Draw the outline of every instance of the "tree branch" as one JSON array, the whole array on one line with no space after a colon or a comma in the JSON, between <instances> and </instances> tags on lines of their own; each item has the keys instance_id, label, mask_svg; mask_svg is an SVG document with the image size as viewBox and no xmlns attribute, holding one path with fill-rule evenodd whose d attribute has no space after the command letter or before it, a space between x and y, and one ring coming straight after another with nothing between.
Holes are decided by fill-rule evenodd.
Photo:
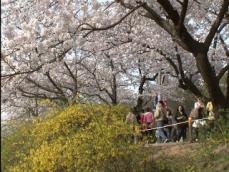
<instances>
[{"instance_id":1,"label":"tree branch","mask_svg":"<svg viewBox=\"0 0 229 172\"><path fill-rule=\"evenodd\" d=\"M137 6L130 10L130 12L129 12L116 22L108 26L106 26L98 28L88 24L89 23L84 23L78 26L78 28L79 28L84 25L90 26L88 27L90 28L81 28L82 32L84 30L89 30L89 32L85 35L82 37L86 37L91 33L95 31L101 31L110 29L121 23L121 22L131 14L138 9L143 6L144 3L141 3L141 4Z\"/></svg>"},{"instance_id":2,"label":"tree branch","mask_svg":"<svg viewBox=\"0 0 229 172\"><path fill-rule=\"evenodd\" d=\"M20 87L17 89L23 93L22 96L24 96L30 98L37 98L44 99L57 100L61 100L65 101L66 100L62 98L64 97L54 97L48 96L44 94L34 93L26 91Z\"/></svg>"},{"instance_id":3,"label":"tree branch","mask_svg":"<svg viewBox=\"0 0 229 172\"><path fill-rule=\"evenodd\" d=\"M78 82L76 78L72 72L69 66L68 66L66 62L64 62L64 64L70 75L73 80L75 85L74 86L75 90L74 91L75 93L74 94L76 95L78 91Z\"/></svg>"},{"instance_id":4,"label":"tree branch","mask_svg":"<svg viewBox=\"0 0 229 172\"><path fill-rule=\"evenodd\" d=\"M55 82L51 77L49 72L46 72L46 75L52 84L60 93L66 100L68 100L65 95L63 91Z\"/></svg>"},{"instance_id":5,"label":"tree branch","mask_svg":"<svg viewBox=\"0 0 229 172\"><path fill-rule=\"evenodd\" d=\"M185 76L182 63L180 55L178 51L178 50L177 46L173 47L175 48L178 65L179 71L180 74L182 79L186 78L185 77Z\"/></svg>"},{"instance_id":6,"label":"tree branch","mask_svg":"<svg viewBox=\"0 0 229 172\"><path fill-rule=\"evenodd\" d=\"M162 28L169 33L176 42L184 49L192 53L196 53L197 49L196 47L201 47L199 42L194 39L190 34L185 27L183 27L182 32L182 34L180 35L177 29L168 21L164 19L159 15L150 7L145 3L142 7L148 12L144 15L141 15L153 20ZM169 15L171 15L170 17L173 21L175 24L173 25L177 26L179 19L179 14L173 9L169 9L170 7L173 8L171 4L166 4L167 0L163 1L164 0L158 0L162 6ZM192 46L195 45L197 46Z\"/></svg>"},{"instance_id":7,"label":"tree branch","mask_svg":"<svg viewBox=\"0 0 229 172\"><path fill-rule=\"evenodd\" d=\"M211 43L223 19L225 14L226 14L226 12L228 9L229 4L229 0L224 0L219 13L215 21L212 25L208 34L204 42L205 45L208 50L209 48Z\"/></svg>"},{"instance_id":8,"label":"tree branch","mask_svg":"<svg viewBox=\"0 0 229 172\"><path fill-rule=\"evenodd\" d=\"M157 0L157 2L161 5L168 15L168 17L172 20L175 25L177 25L179 22L180 17L178 13L174 8L170 2L168 1L170 0Z\"/></svg>"},{"instance_id":9,"label":"tree branch","mask_svg":"<svg viewBox=\"0 0 229 172\"><path fill-rule=\"evenodd\" d=\"M229 57L229 49L226 44L221 35L219 35L219 38L222 44L223 48L225 51L226 56Z\"/></svg>"},{"instance_id":10,"label":"tree branch","mask_svg":"<svg viewBox=\"0 0 229 172\"><path fill-rule=\"evenodd\" d=\"M157 77L159 74L157 72L153 77L149 78L146 78L146 80L151 81L155 81Z\"/></svg>"},{"instance_id":11,"label":"tree branch","mask_svg":"<svg viewBox=\"0 0 229 172\"><path fill-rule=\"evenodd\" d=\"M225 67L221 69L217 77L217 78L219 81L228 70L229 72L229 62Z\"/></svg>"},{"instance_id":12,"label":"tree branch","mask_svg":"<svg viewBox=\"0 0 229 172\"><path fill-rule=\"evenodd\" d=\"M26 77L27 80L32 83L39 88L48 92L51 92L57 94L60 92L58 92L48 88L41 85L37 82L28 77Z\"/></svg>"},{"instance_id":13,"label":"tree branch","mask_svg":"<svg viewBox=\"0 0 229 172\"><path fill-rule=\"evenodd\" d=\"M98 94L93 94L81 92L78 93L91 97L97 97L101 100L108 105L110 105L110 103L104 98L100 95Z\"/></svg>"},{"instance_id":14,"label":"tree branch","mask_svg":"<svg viewBox=\"0 0 229 172\"><path fill-rule=\"evenodd\" d=\"M46 64L50 64L56 62L58 60L59 60L63 59L65 54L72 49L70 48L68 49L67 49L62 53L58 55L58 57L52 59L47 62L42 64L38 66L34 69L26 71L19 71L9 74L1 75L2 78L11 77L13 77L19 75L28 74L38 71Z\"/></svg>"},{"instance_id":15,"label":"tree branch","mask_svg":"<svg viewBox=\"0 0 229 172\"><path fill-rule=\"evenodd\" d=\"M182 35L183 30L184 26L184 22L187 10L188 6L188 1L190 0L184 0L183 4L182 5L182 10L180 15L179 24L178 22L179 35Z\"/></svg>"}]
</instances>

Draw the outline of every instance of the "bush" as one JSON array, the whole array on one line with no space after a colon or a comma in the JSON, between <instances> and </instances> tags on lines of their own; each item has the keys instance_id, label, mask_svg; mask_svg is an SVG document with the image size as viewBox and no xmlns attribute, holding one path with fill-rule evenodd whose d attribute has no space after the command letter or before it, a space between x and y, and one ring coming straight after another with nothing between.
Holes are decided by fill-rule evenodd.
<instances>
[{"instance_id":1,"label":"bush","mask_svg":"<svg viewBox=\"0 0 229 172\"><path fill-rule=\"evenodd\" d=\"M33 121L29 128L25 125L17 126L17 132L11 132L7 137L3 139L3 167L4 171L56 171L129 171L140 169L141 164L141 151L138 149L140 144L133 144L131 138L133 134L132 127L125 124L123 119L128 112L129 108L121 105L110 107L103 105L73 105L53 115L49 115L44 119L38 119ZM17 154L12 154L14 150L18 150ZM12 147L13 145L16 145L13 150ZM11 138L10 140L6 140L6 138ZM25 128L28 132L23 131Z\"/></svg>"}]
</instances>

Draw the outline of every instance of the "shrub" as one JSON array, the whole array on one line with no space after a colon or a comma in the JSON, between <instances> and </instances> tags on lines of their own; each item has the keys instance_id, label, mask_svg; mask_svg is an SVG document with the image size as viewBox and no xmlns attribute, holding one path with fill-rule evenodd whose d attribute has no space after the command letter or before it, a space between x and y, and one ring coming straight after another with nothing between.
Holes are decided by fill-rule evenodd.
<instances>
[{"instance_id":1,"label":"shrub","mask_svg":"<svg viewBox=\"0 0 229 172\"><path fill-rule=\"evenodd\" d=\"M25 133L20 130L17 131L21 134L18 135L19 140L12 139L9 144L12 145L17 141L16 145L23 140L23 145L18 145L17 149L21 150L17 154L17 156L11 154L12 157L18 157L14 162L7 163L4 167L5 171L71 171L124 171L128 170L133 171L140 168L141 164L141 152L138 144L133 144L131 138L133 134L132 127L125 124L123 119L129 110L128 107L121 105L110 107L103 105L72 105L57 113L49 116L45 119L40 119L34 120L29 132ZM9 146L5 144L3 149L7 150ZM4 162L8 161L9 155L5 157ZM23 146L26 150L22 149ZM24 136L27 139L23 139Z\"/></svg>"}]
</instances>

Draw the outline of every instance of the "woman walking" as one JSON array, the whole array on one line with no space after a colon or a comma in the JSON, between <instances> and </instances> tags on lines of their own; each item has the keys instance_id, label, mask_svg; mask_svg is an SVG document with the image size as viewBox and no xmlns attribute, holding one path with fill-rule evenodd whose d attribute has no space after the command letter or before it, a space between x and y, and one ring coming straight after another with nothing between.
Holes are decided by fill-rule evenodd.
<instances>
[{"instance_id":1,"label":"woman walking","mask_svg":"<svg viewBox=\"0 0 229 172\"><path fill-rule=\"evenodd\" d=\"M161 127L163 127L165 118L165 113L163 109L163 105L161 101L159 101L156 107L156 110L154 115L156 122L156 126L159 127L158 129L157 130L157 143L159 143L164 142L164 143L168 141L168 139L164 132L163 128L160 128Z\"/></svg>"},{"instance_id":2,"label":"woman walking","mask_svg":"<svg viewBox=\"0 0 229 172\"><path fill-rule=\"evenodd\" d=\"M184 122L188 120L188 117L185 111L183 106L181 105L179 105L177 109L176 115L175 116L175 120L178 122L176 123ZM177 137L178 141L184 141L182 140L186 139L186 130L188 126L188 124L186 123L182 123L184 124L178 124L177 127Z\"/></svg>"},{"instance_id":3,"label":"woman walking","mask_svg":"<svg viewBox=\"0 0 229 172\"><path fill-rule=\"evenodd\" d=\"M170 141L175 142L177 139L177 126L172 126L167 128L167 132L165 133L168 133L167 136L168 137ZM166 117L168 121L168 125L176 124L177 123L175 117L172 113L170 109L167 109L166 113Z\"/></svg>"}]
</instances>

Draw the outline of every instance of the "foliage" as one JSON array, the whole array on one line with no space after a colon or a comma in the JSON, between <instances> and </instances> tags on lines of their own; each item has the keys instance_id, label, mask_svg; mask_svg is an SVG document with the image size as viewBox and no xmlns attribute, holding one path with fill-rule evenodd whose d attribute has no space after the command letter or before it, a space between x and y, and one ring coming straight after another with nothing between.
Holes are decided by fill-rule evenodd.
<instances>
[{"instance_id":1,"label":"foliage","mask_svg":"<svg viewBox=\"0 0 229 172\"><path fill-rule=\"evenodd\" d=\"M18 127L17 132L13 132L7 136L8 140L7 143L3 138L3 150L2 155L5 159L2 159L4 171L125 171L127 168L131 170L138 169L136 165L140 165L141 160L139 158L142 156L132 156L135 155L141 155L138 149L139 145L132 144L131 138L131 134L133 134L132 127L124 123L123 116L128 113L129 107L120 105L112 107L110 107L103 105L73 105L54 115L50 115L46 119L34 120L29 132L24 131L25 125ZM16 148L17 152L18 153L14 154L13 153ZM13 145L16 146L12 150Z\"/></svg>"},{"instance_id":2,"label":"foliage","mask_svg":"<svg viewBox=\"0 0 229 172\"><path fill-rule=\"evenodd\" d=\"M7 127L2 134L1 141L2 146L1 153L1 163L3 171L5 171L7 166L8 167L12 165L19 163L23 156L29 153L29 149L33 147L34 146L33 141L34 140L30 138L32 137L28 137L31 133L32 129L31 120L30 122L26 121L19 121L11 120L13 121L8 121L7 125L4 127Z\"/></svg>"},{"instance_id":3,"label":"foliage","mask_svg":"<svg viewBox=\"0 0 229 172\"><path fill-rule=\"evenodd\" d=\"M209 145L215 145L229 143L229 111L227 110L222 111L224 112L219 112L223 115L220 115L219 119L217 119L214 123L214 124L211 129L209 127L203 131L201 136L203 141L209 143L211 144Z\"/></svg>"},{"instance_id":4,"label":"foliage","mask_svg":"<svg viewBox=\"0 0 229 172\"><path fill-rule=\"evenodd\" d=\"M163 154L157 159L150 162L151 163L155 163L157 167L162 167L159 169L166 169L167 171L178 172L184 172L182 171L189 172L227 172L229 169L229 120L225 120L224 118L219 118L215 123L214 127L210 129L209 128L205 129L200 132L200 140L201 140L200 144L194 143L189 147L184 145L184 147L188 152L180 151L184 153L179 153L175 155L171 155ZM227 111L227 117L229 117L229 113Z\"/></svg>"}]
</instances>

